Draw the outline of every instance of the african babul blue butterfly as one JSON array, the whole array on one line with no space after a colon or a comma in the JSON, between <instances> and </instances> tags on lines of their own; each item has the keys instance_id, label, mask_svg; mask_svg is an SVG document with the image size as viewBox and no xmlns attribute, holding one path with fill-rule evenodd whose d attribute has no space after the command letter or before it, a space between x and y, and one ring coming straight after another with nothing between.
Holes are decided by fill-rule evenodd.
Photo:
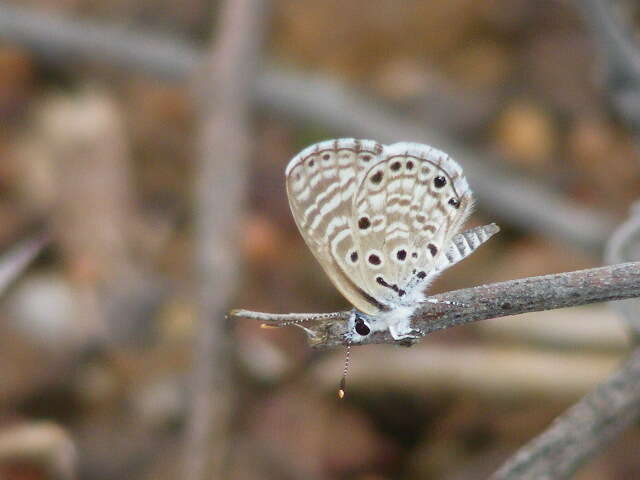
<instances>
[{"instance_id":1,"label":"african babul blue butterfly","mask_svg":"<svg viewBox=\"0 0 640 480\"><path fill-rule=\"evenodd\" d=\"M440 273L469 255L499 230L498 225L490 224L458 233L471 211L473 204L472 194L460 166L445 153L427 145L407 142L383 145L371 140L337 139L314 144L300 152L289 162L285 172L287 194L294 219L307 245L336 287L355 307L349 314L346 344L357 343L358 339L376 331L388 331L395 340L421 337L421 332L412 329L410 319L417 307L424 302L440 303L425 296L424 290ZM343 312L316 314L271 314L234 309L230 314L266 321L281 321L280 325L300 325L312 321L330 321L343 316ZM339 396L344 396L344 383L349 361L349 349Z\"/></svg>"}]
</instances>

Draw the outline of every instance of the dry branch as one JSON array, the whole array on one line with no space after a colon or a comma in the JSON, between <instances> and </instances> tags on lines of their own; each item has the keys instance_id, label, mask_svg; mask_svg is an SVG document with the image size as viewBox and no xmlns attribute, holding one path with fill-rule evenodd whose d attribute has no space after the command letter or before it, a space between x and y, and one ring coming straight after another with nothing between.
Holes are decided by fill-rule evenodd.
<instances>
[{"instance_id":1,"label":"dry branch","mask_svg":"<svg viewBox=\"0 0 640 480\"><path fill-rule=\"evenodd\" d=\"M49 236L46 234L38 234L17 244L0 256L0 296L4 293L7 288L24 272L29 265L49 242Z\"/></svg>"},{"instance_id":2,"label":"dry branch","mask_svg":"<svg viewBox=\"0 0 640 480\"><path fill-rule=\"evenodd\" d=\"M437 294L433 298L453 302L457 305L425 303L414 312L411 326L425 335L440 330L481 320L537 311L541 311L607 301L640 297L640 262L627 263L591 269L514 280ZM310 334L310 341L314 347L329 348L346 344L347 324L344 320L349 317L349 312L341 312L340 316L333 319L304 324ZM388 332L375 332L353 344L389 343L406 344L408 342L394 340ZM240 310L230 313L236 317L251 317L253 313ZM270 323L275 327L295 317L285 315L279 320Z\"/></svg>"},{"instance_id":3,"label":"dry branch","mask_svg":"<svg viewBox=\"0 0 640 480\"><path fill-rule=\"evenodd\" d=\"M591 393L586 396L557 419L545 432L523 447L500 468L491 478L495 480L561 479L570 478L580 466L596 452L609 445L616 436L640 417L640 349L636 349L630 356L624 365Z\"/></svg>"},{"instance_id":4,"label":"dry branch","mask_svg":"<svg viewBox=\"0 0 640 480\"><path fill-rule=\"evenodd\" d=\"M557 419L547 430L523 447L494 474L493 480L511 480L549 478L559 479L568 478L586 461L613 441L623 430L640 417L640 349L636 348L625 364L595 390L586 396ZM614 233L607 247L607 260L618 261L638 257L638 209L635 205L629 220ZM617 308L637 336L638 319L637 300L617 303ZM620 293L630 293L633 289L633 282L624 281L619 284L616 279L610 279L603 284L618 287ZM636 263L614 264L611 268L639 265ZM625 279L631 280L626 272Z\"/></svg>"},{"instance_id":5,"label":"dry branch","mask_svg":"<svg viewBox=\"0 0 640 480\"><path fill-rule=\"evenodd\" d=\"M638 259L640 255L640 201L633 206L628 220L621 225L612 235L607 245L605 255L607 262L612 264L632 261ZM636 338L640 335L640 301L636 299L632 299L621 302L617 302L614 306L615 310L621 314L627 325Z\"/></svg>"},{"instance_id":6,"label":"dry branch","mask_svg":"<svg viewBox=\"0 0 640 480\"><path fill-rule=\"evenodd\" d=\"M200 108L200 129L198 135L198 159L196 175L196 237L195 254L198 303L198 321L191 392L193 396L192 409L187 424L183 479L202 480L206 478L226 478L224 472L229 451L230 435L229 431L234 391L231 378L231 339L224 323L224 308L236 286L238 275L237 249L241 214L244 204L251 140L248 125L250 98L262 37L266 3L262 0L228 0L222 4L215 40L200 76L196 80L196 99Z\"/></svg>"},{"instance_id":7,"label":"dry branch","mask_svg":"<svg viewBox=\"0 0 640 480\"><path fill-rule=\"evenodd\" d=\"M633 37L631 21L626 26L620 23L624 20L620 14L616 19L616 2L609 0L582 0L575 3L583 15L592 32L597 47L600 52L604 72L605 93L611 97L612 102L636 133L640 130L640 55L633 43Z\"/></svg>"},{"instance_id":8,"label":"dry branch","mask_svg":"<svg viewBox=\"0 0 640 480\"><path fill-rule=\"evenodd\" d=\"M422 348L400 349L374 345L355 351L349 372L348 387L350 394L357 392L364 395L385 391L408 392L420 396L432 397L436 395L469 394L489 399L527 400L560 399L567 401L574 401L593 389L617 368L622 354L584 351L528 348L524 346L515 349L512 345L487 343L477 344L457 343L453 345L434 339ZM312 377L313 386L333 395L337 385L337 377L344 365L344 351L336 350L318 360L306 375Z\"/></svg>"},{"instance_id":9,"label":"dry branch","mask_svg":"<svg viewBox=\"0 0 640 480\"><path fill-rule=\"evenodd\" d=\"M523 229L542 232L576 246L592 249L602 247L614 224L606 215L567 200L563 196L542 185L516 175L508 175L493 165L492 157L467 150L443 132L436 132L417 121L401 117L372 100L339 83L317 75L308 75L272 68L256 74L252 100L265 109L325 125L339 135L371 138L384 142L411 140L435 145L460 160L483 206L499 219ZM124 69L144 72L171 80L184 80L200 63L203 54L195 47L167 36L129 31L106 25L99 25L0 4L0 37L28 47L42 59L58 66L71 67L83 62L106 64Z\"/></svg>"}]
</instances>

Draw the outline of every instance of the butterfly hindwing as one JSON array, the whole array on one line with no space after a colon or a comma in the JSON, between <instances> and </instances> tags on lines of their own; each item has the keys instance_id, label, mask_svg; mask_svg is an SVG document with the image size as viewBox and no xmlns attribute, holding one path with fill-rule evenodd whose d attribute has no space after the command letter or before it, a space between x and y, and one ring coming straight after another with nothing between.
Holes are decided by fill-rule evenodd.
<instances>
[{"instance_id":1,"label":"butterfly hindwing","mask_svg":"<svg viewBox=\"0 0 640 480\"><path fill-rule=\"evenodd\" d=\"M361 275L364 280L365 290L375 297L392 304L411 304L418 300L425 283L436 271L438 260L445 252L447 246L471 211L471 193L460 168L452 159L442 152L427 146L403 142L385 147L382 159L368 170L355 195L353 208L356 213L355 240L358 247L363 253L366 261L361 265Z\"/></svg>"}]
</instances>

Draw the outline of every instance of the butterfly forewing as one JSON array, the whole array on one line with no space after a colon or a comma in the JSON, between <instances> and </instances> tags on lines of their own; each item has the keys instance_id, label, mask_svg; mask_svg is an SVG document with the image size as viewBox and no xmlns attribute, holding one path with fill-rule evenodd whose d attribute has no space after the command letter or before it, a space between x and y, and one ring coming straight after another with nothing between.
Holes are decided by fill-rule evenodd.
<instances>
[{"instance_id":1,"label":"butterfly forewing","mask_svg":"<svg viewBox=\"0 0 640 480\"><path fill-rule=\"evenodd\" d=\"M362 288L364 281L358 268L359 256L356 252L353 228L352 201L356 191L370 165L378 161L378 156L382 151L382 146L374 141L346 139L322 142L308 147L293 158L286 169L286 180L287 192L293 216L305 241L332 281L345 297L357 308L363 312L373 314L379 311L383 305Z\"/></svg>"},{"instance_id":2,"label":"butterfly forewing","mask_svg":"<svg viewBox=\"0 0 640 480\"><path fill-rule=\"evenodd\" d=\"M437 270L436 265L471 210L471 193L458 165L443 152L424 145L409 143L399 143L387 146L366 140L342 139L319 143L304 150L291 161L286 172L287 190L293 215L305 241L339 290L361 311L372 314L394 305L410 304L416 301L415 295Z\"/></svg>"}]
</instances>

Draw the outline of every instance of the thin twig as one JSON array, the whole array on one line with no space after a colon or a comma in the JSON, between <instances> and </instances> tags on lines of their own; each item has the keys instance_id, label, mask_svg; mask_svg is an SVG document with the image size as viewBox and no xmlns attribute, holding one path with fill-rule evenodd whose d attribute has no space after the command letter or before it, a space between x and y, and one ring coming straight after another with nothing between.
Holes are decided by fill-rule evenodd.
<instances>
[{"instance_id":1,"label":"thin twig","mask_svg":"<svg viewBox=\"0 0 640 480\"><path fill-rule=\"evenodd\" d=\"M391 112L380 104L339 83L317 75L306 75L292 71L269 70L264 72L257 84L257 101L262 106L289 116L321 123L344 136L371 138L385 143L407 140L433 145L446 152L461 163L480 204L498 220L528 231L536 231L586 249L596 249L601 247L613 227L612 221L605 215L568 200L562 195L519 175L506 173L490 155L468 150L444 132L439 132L412 119L408 120Z\"/></svg>"},{"instance_id":2,"label":"thin twig","mask_svg":"<svg viewBox=\"0 0 640 480\"><path fill-rule=\"evenodd\" d=\"M611 264L632 261L640 258L640 202L636 202L631 210L629 217L612 235L607 245L605 256L607 262ZM640 337L640 301L636 299L631 299L621 302L617 302L614 306L615 310L620 313L636 339Z\"/></svg>"},{"instance_id":3,"label":"thin twig","mask_svg":"<svg viewBox=\"0 0 640 480\"><path fill-rule=\"evenodd\" d=\"M492 478L498 480L551 478L558 479L569 477L596 452L606 447L628 426L640 417L640 348L636 348L624 365L612 375L594 391L586 396L557 419L547 430L524 446L501 467ZM637 207L632 210L631 218L613 234L607 249L607 261L618 261L637 257L638 237L638 212ZM628 302L618 302L617 308L637 336L637 299L632 304L620 305ZM639 265L637 262L613 265L614 268ZM620 292L631 293L624 286L620 285ZM622 284L630 286L626 280ZM625 274L627 280L631 279Z\"/></svg>"},{"instance_id":4,"label":"thin twig","mask_svg":"<svg viewBox=\"0 0 640 480\"><path fill-rule=\"evenodd\" d=\"M562 399L573 402L593 389L617 368L622 354L618 352L607 353L586 351L528 348L524 345L513 349L513 345L488 343L477 344L457 343L453 346L434 339L426 348L385 348L379 345L357 350L349 372L349 391L364 394L383 391L411 392L418 395L425 394L429 396L468 393L489 399L504 398L512 401L516 399ZM339 373L344 364L344 351L340 349L321 357L305 374L319 390L333 393L336 388Z\"/></svg>"},{"instance_id":5,"label":"thin twig","mask_svg":"<svg viewBox=\"0 0 640 480\"><path fill-rule=\"evenodd\" d=\"M413 329L420 331L424 335L440 330L481 320L530 312L577 306L592 303L640 297L640 262L627 263L591 269L514 280L443 293L432 296L438 300L452 302L456 305L425 303L414 312L411 322ZM350 312L343 312L343 316L336 319L305 323L305 328L314 347L329 348L347 344L347 324L344 320ZM376 332L364 337L351 340L353 345L384 343L405 345L412 342L394 340L388 332ZM238 317L246 316L244 311L233 311L232 315ZM274 327L280 325L282 320L271 322Z\"/></svg>"},{"instance_id":6,"label":"thin twig","mask_svg":"<svg viewBox=\"0 0 640 480\"><path fill-rule=\"evenodd\" d=\"M229 431L233 394L230 357L231 341L224 320L224 308L236 286L238 275L237 247L239 235L239 219L244 205L251 139L248 129L248 117L252 84L258 63L266 3L262 0L229 0L224 2L219 17L216 41L207 58L202 76L196 79L197 100L200 110L196 196L196 235L195 256L198 286L198 318L192 389L193 401L191 413L187 423L183 479L202 480L206 478L223 478L230 446Z\"/></svg>"},{"instance_id":7,"label":"thin twig","mask_svg":"<svg viewBox=\"0 0 640 480\"><path fill-rule=\"evenodd\" d=\"M576 2L576 6L582 13L593 34L596 45L600 51L602 62L604 66L604 80L606 84L605 92L611 96L614 105L628 122L635 132L640 131L640 55L637 48L633 45L631 32L627 32L624 25L615 17L614 6L615 2L608 0L581 0Z\"/></svg>"},{"instance_id":8,"label":"thin twig","mask_svg":"<svg viewBox=\"0 0 640 480\"><path fill-rule=\"evenodd\" d=\"M586 396L557 419L545 432L523 447L512 457L492 476L492 480L563 479L568 478L587 460L596 452L607 446L620 433L640 417L640 349L636 349L629 357L624 365L591 393Z\"/></svg>"},{"instance_id":9,"label":"thin twig","mask_svg":"<svg viewBox=\"0 0 640 480\"><path fill-rule=\"evenodd\" d=\"M415 120L407 120L376 102L341 84L318 75L305 75L295 71L270 68L256 74L253 101L265 109L325 125L338 135L371 138L385 142L408 140L434 145L460 160L483 206L491 211L495 217L525 230L539 231L577 246L589 249L601 248L614 224L605 214L575 203L542 185L517 175L509 175L497 167L491 156L466 149L443 132L437 132ZM126 31L107 25L99 25L0 4L0 37L26 46L45 60L59 66L70 66L68 59L73 58L73 64L98 62L130 70L141 71L170 80L184 80L200 63L203 54L195 47L164 35Z\"/></svg>"},{"instance_id":10,"label":"thin twig","mask_svg":"<svg viewBox=\"0 0 640 480\"><path fill-rule=\"evenodd\" d=\"M14 246L0 256L0 297L4 292L11 285L16 278L20 276L29 265L49 242L49 238L48 234L38 234L33 237L23 241Z\"/></svg>"}]
</instances>

